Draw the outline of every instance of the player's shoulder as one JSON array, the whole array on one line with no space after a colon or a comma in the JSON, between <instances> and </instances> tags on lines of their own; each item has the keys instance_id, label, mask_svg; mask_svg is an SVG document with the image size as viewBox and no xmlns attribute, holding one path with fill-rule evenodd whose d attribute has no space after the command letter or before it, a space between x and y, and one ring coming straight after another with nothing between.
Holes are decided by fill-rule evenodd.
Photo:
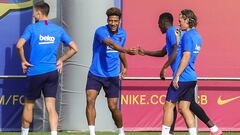
<instances>
[{"instance_id":1,"label":"player's shoulder","mask_svg":"<svg viewBox=\"0 0 240 135\"><path fill-rule=\"evenodd\" d=\"M33 23L28 25L26 26L28 27L33 27L37 24Z\"/></svg>"},{"instance_id":2,"label":"player's shoulder","mask_svg":"<svg viewBox=\"0 0 240 135\"><path fill-rule=\"evenodd\" d=\"M199 32L194 28L192 28L192 29L185 32L182 38L185 40L191 39L198 40L200 40L198 41L202 40L202 38Z\"/></svg>"},{"instance_id":3,"label":"player's shoulder","mask_svg":"<svg viewBox=\"0 0 240 135\"><path fill-rule=\"evenodd\" d=\"M27 25L26 29L31 29L36 26L34 25L36 24L30 24L28 25Z\"/></svg>"},{"instance_id":4,"label":"player's shoulder","mask_svg":"<svg viewBox=\"0 0 240 135\"><path fill-rule=\"evenodd\" d=\"M190 37L194 35L194 33L196 32L192 31L192 29L187 31L185 33L184 31L183 38L186 37L184 38L189 37Z\"/></svg>"},{"instance_id":5,"label":"player's shoulder","mask_svg":"<svg viewBox=\"0 0 240 135\"><path fill-rule=\"evenodd\" d=\"M100 26L96 28L96 31L107 31L108 29L106 25L102 26Z\"/></svg>"},{"instance_id":6,"label":"player's shoulder","mask_svg":"<svg viewBox=\"0 0 240 135\"><path fill-rule=\"evenodd\" d=\"M61 26L51 21L49 21L48 24L50 27L63 31L61 30L64 30Z\"/></svg>"},{"instance_id":7,"label":"player's shoulder","mask_svg":"<svg viewBox=\"0 0 240 135\"><path fill-rule=\"evenodd\" d=\"M104 26L102 26L98 27L95 31L95 34L100 35L104 33L110 34L109 33L107 25Z\"/></svg>"},{"instance_id":8,"label":"player's shoulder","mask_svg":"<svg viewBox=\"0 0 240 135\"><path fill-rule=\"evenodd\" d=\"M177 27L173 26L169 28L168 28L166 32L167 35L175 35L176 28Z\"/></svg>"},{"instance_id":9,"label":"player's shoulder","mask_svg":"<svg viewBox=\"0 0 240 135\"><path fill-rule=\"evenodd\" d=\"M121 27L119 27L118 31L121 35L122 34L126 35L126 31Z\"/></svg>"},{"instance_id":10,"label":"player's shoulder","mask_svg":"<svg viewBox=\"0 0 240 135\"><path fill-rule=\"evenodd\" d=\"M188 36L192 36L197 38L201 38L201 36L199 32L198 32L196 28L192 28L188 33Z\"/></svg>"}]
</instances>

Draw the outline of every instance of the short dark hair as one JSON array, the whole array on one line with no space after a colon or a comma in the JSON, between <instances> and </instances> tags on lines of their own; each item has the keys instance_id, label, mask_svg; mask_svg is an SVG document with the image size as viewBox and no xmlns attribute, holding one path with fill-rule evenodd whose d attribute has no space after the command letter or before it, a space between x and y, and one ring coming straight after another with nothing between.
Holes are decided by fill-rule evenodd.
<instances>
[{"instance_id":1,"label":"short dark hair","mask_svg":"<svg viewBox=\"0 0 240 135\"><path fill-rule=\"evenodd\" d=\"M35 3L34 6L35 9L40 10L40 11L43 15L48 16L50 8L50 6L46 3L42 1Z\"/></svg>"},{"instance_id":2,"label":"short dark hair","mask_svg":"<svg viewBox=\"0 0 240 135\"><path fill-rule=\"evenodd\" d=\"M173 24L173 15L172 14L168 12L163 12L165 13L160 14L159 19L160 20L163 22L170 22L168 23Z\"/></svg>"},{"instance_id":3,"label":"short dark hair","mask_svg":"<svg viewBox=\"0 0 240 135\"><path fill-rule=\"evenodd\" d=\"M185 16L185 19L189 19L189 22L188 23L190 28L198 26L197 25L198 21L197 17L194 12L190 9L185 9L181 11L181 13L184 19Z\"/></svg>"},{"instance_id":4,"label":"short dark hair","mask_svg":"<svg viewBox=\"0 0 240 135\"><path fill-rule=\"evenodd\" d=\"M108 17L113 16L118 16L120 20L122 15L122 14L120 9L115 7L113 7L109 8L106 12L106 14Z\"/></svg>"}]
</instances>

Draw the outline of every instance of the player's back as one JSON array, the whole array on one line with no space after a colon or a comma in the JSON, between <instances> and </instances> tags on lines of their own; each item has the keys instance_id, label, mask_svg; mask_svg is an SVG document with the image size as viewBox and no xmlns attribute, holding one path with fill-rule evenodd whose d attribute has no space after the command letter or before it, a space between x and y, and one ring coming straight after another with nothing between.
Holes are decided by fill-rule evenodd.
<instances>
[{"instance_id":1,"label":"player's back","mask_svg":"<svg viewBox=\"0 0 240 135\"><path fill-rule=\"evenodd\" d=\"M63 35L64 31L61 27L55 24L50 21L46 21L42 20L34 24L29 25L26 29L22 37L26 39L26 40L29 39L31 47L30 62L34 66L28 69L28 75L32 75L44 73L50 71L56 70L56 64L58 48L60 44L62 35Z\"/></svg>"}]
</instances>

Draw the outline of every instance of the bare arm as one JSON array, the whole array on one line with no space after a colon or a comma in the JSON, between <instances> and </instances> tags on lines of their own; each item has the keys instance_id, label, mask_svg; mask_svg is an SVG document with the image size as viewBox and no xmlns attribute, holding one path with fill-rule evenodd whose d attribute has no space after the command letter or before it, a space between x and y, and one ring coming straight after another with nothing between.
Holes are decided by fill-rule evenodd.
<instances>
[{"instance_id":1,"label":"bare arm","mask_svg":"<svg viewBox=\"0 0 240 135\"><path fill-rule=\"evenodd\" d=\"M119 45L114 42L109 38L106 38L103 42L108 46L113 49L118 51L122 53L126 53L132 55L136 54L136 50L135 49L131 49L125 48Z\"/></svg>"},{"instance_id":2,"label":"bare arm","mask_svg":"<svg viewBox=\"0 0 240 135\"><path fill-rule=\"evenodd\" d=\"M164 69L165 67L165 69L169 67L169 65L171 65L174 61L175 60L178 47L177 43L176 45L175 43L172 54L168 60L166 62L163 67Z\"/></svg>"},{"instance_id":3,"label":"bare arm","mask_svg":"<svg viewBox=\"0 0 240 135\"><path fill-rule=\"evenodd\" d=\"M153 51L145 50L139 47L138 50L139 54L142 55L146 55L154 57L163 57L167 54L166 47L165 45L162 49L162 50Z\"/></svg>"},{"instance_id":4,"label":"bare arm","mask_svg":"<svg viewBox=\"0 0 240 135\"><path fill-rule=\"evenodd\" d=\"M173 80L173 86L176 88L180 87L178 85L178 83L179 77L187 66L188 65L191 54L191 52L187 52L189 51L183 53L183 57L182 57L180 65L175 76Z\"/></svg>"},{"instance_id":5,"label":"bare arm","mask_svg":"<svg viewBox=\"0 0 240 135\"><path fill-rule=\"evenodd\" d=\"M75 54L77 53L78 49L78 47L75 42L71 41L73 42L70 42L68 48L69 48L67 52L62 56L58 59L57 64L57 68L59 73L61 73L62 72L63 62L70 58Z\"/></svg>"},{"instance_id":6,"label":"bare arm","mask_svg":"<svg viewBox=\"0 0 240 135\"><path fill-rule=\"evenodd\" d=\"M23 45L24 46L26 42L26 40L22 38L20 38L16 46L17 50L18 53L20 58L22 67L23 73L26 73L27 69L31 66L34 66L32 65L28 62L27 61L25 57Z\"/></svg>"},{"instance_id":7,"label":"bare arm","mask_svg":"<svg viewBox=\"0 0 240 135\"><path fill-rule=\"evenodd\" d=\"M71 57L76 53L77 53L78 49L78 48L75 42L71 41L73 42L70 42L68 48L69 48L67 52L62 56L58 59L62 61L63 61L63 62L70 58Z\"/></svg>"},{"instance_id":8,"label":"bare arm","mask_svg":"<svg viewBox=\"0 0 240 135\"><path fill-rule=\"evenodd\" d=\"M191 54L190 52L184 52L183 55L180 65L177 71L176 76L180 76L186 67L188 65Z\"/></svg>"},{"instance_id":9,"label":"bare arm","mask_svg":"<svg viewBox=\"0 0 240 135\"><path fill-rule=\"evenodd\" d=\"M165 71L175 60L178 47L178 46L176 43L173 48L173 51L170 57L166 62L162 68L161 72L160 73L160 78L164 80L165 80Z\"/></svg>"},{"instance_id":10,"label":"bare arm","mask_svg":"<svg viewBox=\"0 0 240 135\"><path fill-rule=\"evenodd\" d=\"M127 59L126 61L125 53L120 53L120 59L123 66L120 76L120 79L124 79L124 78L126 75L128 68Z\"/></svg>"},{"instance_id":11,"label":"bare arm","mask_svg":"<svg viewBox=\"0 0 240 135\"><path fill-rule=\"evenodd\" d=\"M20 38L16 46L18 52L21 62L25 62L26 60L24 53L24 51L23 46L24 46L26 42L25 39L21 38Z\"/></svg>"}]
</instances>

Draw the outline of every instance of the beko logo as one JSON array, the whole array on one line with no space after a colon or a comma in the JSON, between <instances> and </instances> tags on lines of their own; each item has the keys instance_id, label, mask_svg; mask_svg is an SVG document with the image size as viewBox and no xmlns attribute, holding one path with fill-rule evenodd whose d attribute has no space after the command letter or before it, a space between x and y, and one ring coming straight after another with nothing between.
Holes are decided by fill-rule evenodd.
<instances>
[{"instance_id":1,"label":"beko logo","mask_svg":"<svg viewBox=\"0 0 240 135\"><path fill-rule=\"evenodd\" d=\"M55 37L47 35L48 36L45 36L39 35L39 42L40 40L39 44L53 44L55 40Z\"/></svg>"}]
</instances>

